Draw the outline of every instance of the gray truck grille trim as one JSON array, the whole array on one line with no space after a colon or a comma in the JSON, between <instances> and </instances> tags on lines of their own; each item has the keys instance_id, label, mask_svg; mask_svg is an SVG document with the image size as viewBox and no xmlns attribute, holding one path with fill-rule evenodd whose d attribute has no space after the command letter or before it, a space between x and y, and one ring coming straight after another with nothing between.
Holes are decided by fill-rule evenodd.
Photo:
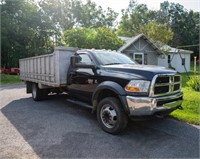
<instances>
[{"instance_id":1,"label":"gray truck grille trim","mask_svg":"<svg viewBox=\"0 0 200 159\"><path fill-rule=\"evenodd\" d=\"M158 74L160 75L155 75L152 81L151 85L150 92L149 96L151 97L164 96L177 93L181 91L181 76L179 75L163 74Z\"/></svg>"}]
</instances>

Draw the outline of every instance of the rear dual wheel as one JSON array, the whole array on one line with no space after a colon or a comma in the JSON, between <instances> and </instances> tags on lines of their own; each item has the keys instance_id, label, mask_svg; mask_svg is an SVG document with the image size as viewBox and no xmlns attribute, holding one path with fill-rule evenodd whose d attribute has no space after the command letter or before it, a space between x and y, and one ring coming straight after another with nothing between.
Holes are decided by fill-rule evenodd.
<instances>
[{"instance_id":1,"label":"rear dual wheel","mask_svg":"<svg viewBox=\"0 0 200 159\"><path fill-rule=\"evenodd\" d=\"M34 83L32 85L32 97L34 101L39 101L46 98L48 94L48 90L44 89L40 89L38 86L38 84Z\"/></svg>"},{"instance_id":2,"label":"rear dual wheel","mask_svg":"<svg viewBox=\"0 0 200 159\"><path fill-rule=\"evenodd\" d=\"M122 131L126 126L128 122L128 118L120 102L117 98L112 97L109 97L105 98L101 101L100 102L97 107L97 118L99 123L101 127L104 131L112 134L116 134Z\"/></svg>"}]
</instances>

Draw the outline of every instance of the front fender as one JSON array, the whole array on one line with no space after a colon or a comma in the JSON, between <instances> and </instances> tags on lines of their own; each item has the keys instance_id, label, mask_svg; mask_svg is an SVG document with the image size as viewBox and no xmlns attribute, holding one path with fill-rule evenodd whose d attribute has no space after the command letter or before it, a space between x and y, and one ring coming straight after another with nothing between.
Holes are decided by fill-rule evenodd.
<instances>
[{"instance_id":1,"label":"front fender","mask_svg":"<svg viewBox=\"0 0 200 159\"><path fill-rule=\"evenodd\" d=\"M93 94L92 100L93 106L93 110L96 110L96 108L98 104L98 97L101 92L105 90L109 90L113 92L118 95L119 99L120 100L125 111L129 113L129 111L126 99L126 93L124 89L117 83L112 81L107 81L103 82L97 86Z\"/></svg>"}]
</instances>

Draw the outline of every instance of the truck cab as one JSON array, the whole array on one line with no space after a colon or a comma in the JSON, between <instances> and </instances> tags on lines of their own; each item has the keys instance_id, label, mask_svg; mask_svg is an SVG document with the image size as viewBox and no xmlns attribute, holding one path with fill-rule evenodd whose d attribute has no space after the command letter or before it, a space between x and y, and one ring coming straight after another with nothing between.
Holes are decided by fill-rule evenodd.
<instances>
[{"instance_id":1,"label":"truck cab","mask_svg":"<svg viewBox=\"0 0 200 159\"><path fill-rule=\"evenodd\" d=\"M97 112L97 118L103 130L110 133L116 133L120 131L126 126L129 117L149 116L156 115L168 114L176 109L181 108L182 98L183 95L181 91L181 77L175 71L163 67L142 65L138 64L125 55L123 54L112 51L100 50L79 50L75 55L71 57L71 65L72 67L69 74L70 78L70 83L68 86L68 94L75 100L84 102L91 107L94 112Z\"/></svg>"}]
</instances>

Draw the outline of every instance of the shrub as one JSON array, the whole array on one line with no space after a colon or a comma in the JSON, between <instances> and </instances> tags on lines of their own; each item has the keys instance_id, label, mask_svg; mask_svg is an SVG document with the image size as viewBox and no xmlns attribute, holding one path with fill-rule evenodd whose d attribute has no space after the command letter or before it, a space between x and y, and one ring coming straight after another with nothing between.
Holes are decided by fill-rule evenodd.
<instances>
[{"instance_id":1,"label":"shrub","mask_svg":"<svg viewBox=\"0 0 200 159\"><path fill-rule=\"evenodd\" d=\"M196 91L200 91L200 77L192 77L187 83L188 86L192 88L192 89Z\"/></svg>"}]
</instances>

